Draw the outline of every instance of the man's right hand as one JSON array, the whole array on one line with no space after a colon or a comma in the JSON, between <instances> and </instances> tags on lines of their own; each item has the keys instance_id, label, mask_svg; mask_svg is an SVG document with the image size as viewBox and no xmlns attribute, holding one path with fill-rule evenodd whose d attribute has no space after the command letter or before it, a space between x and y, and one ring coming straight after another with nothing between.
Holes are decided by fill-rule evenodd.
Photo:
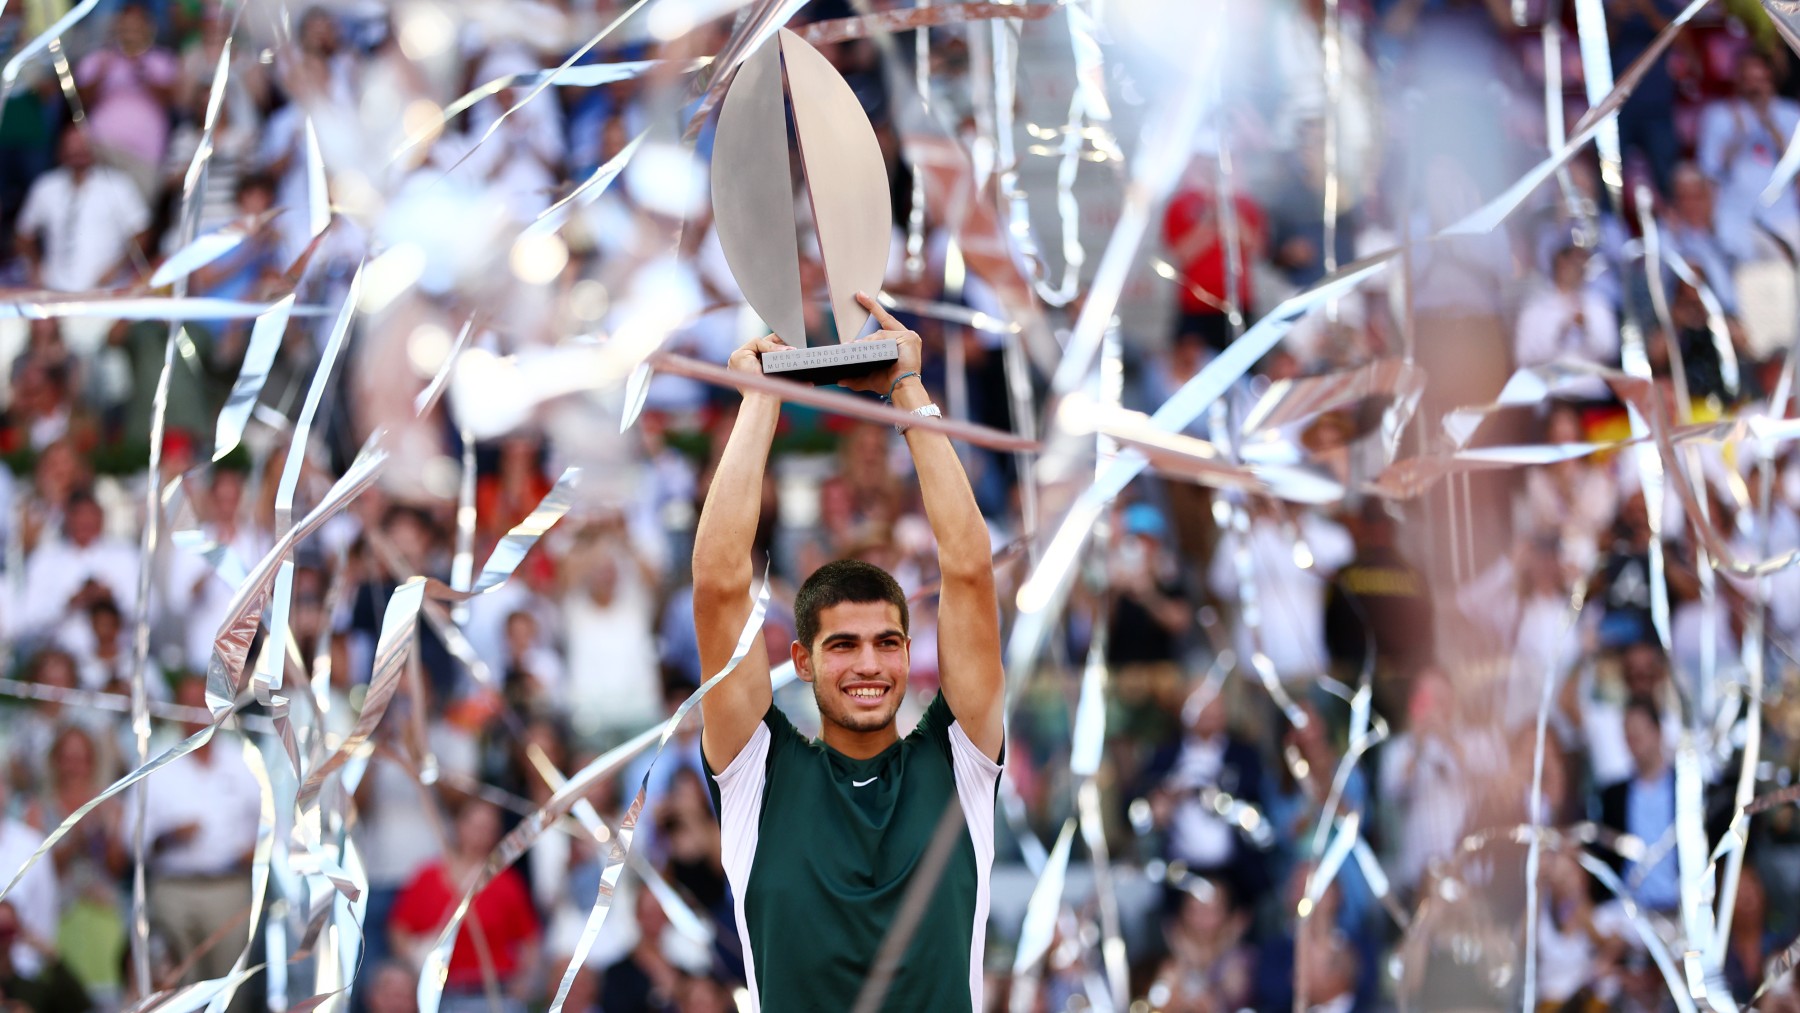
<instances>
[{"instance_id":1,"label":"man's right hand","mask_svg":"<svg viewBox=\"0 0 1800 1013\"><path fill-rule=\"evenodd\" d=\"M751 339L734 351L728 359L728 368L736 372L762 374L761 356L766 352L786 350L790 348L777 336L770 334L760 337ZM748 396L752 391L740 387L740 393Z\"/></svg>"}]
</instances>

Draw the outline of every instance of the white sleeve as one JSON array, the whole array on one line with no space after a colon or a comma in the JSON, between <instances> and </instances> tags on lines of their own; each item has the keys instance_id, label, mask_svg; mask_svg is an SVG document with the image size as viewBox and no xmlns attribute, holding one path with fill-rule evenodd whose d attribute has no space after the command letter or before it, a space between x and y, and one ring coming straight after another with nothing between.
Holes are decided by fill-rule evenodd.
<instances>
[{"instance_id":1,"label":"white sleeve","mask_svg":"<svg viewBox=\"0 0 1800 1013\"><path fill-rule=\"evenodd\" d=\"M1518 364L1522 367L1539 365L1551 361L1556 357L1560 336L1570 321L1560 300L1545 297L1529 298L1521 311L1515 334L1515 353Z\"/></svg>"},{"instance_id":2,"label":"white sleeve","mask_svg":"<svg viewBox=\"0 0 1800 1013\"><path fill-rule=\"evenodd\" d=\"M134 184L121 174L113 178L113 200L116 205L117 221L120 233L127 238L134 237L149 227L151 223L150 210Z\"/></svg>"},{"instance_id":3,"label":"white sleeve","mask_svg":"<svg viewBox=\"0 0 1800 1013\"><path fill-rule=\"evenodd\" d=\"M33 235L47 226L51 210L50 206L52 199L46 192L51 178L47 175L41 177L30 187L15 225L16 234Z\"/></svg>"},{"instance_id":4,"label":"white sleeve","mask_svg":"<svg viewBox=\"0 0 1800 1013\"><path fill-rule=\"evenodd\" d=\"M760 995L755 977L755 967L745 910L745 900L758 843L769 752L773 737L766 722L759 722L751 738L727 767L713 778L718 787L721 830L721 858L733 899L735 920L739 933L753 1013L760 1008L755 999Z\"/></svg>"},{"instance_id":5,"label":"white sleeve","mask_svg":"<svg viewBox=\"0 0 1800 1013\"><path fill-rule=\"evenodd\" d=\"M958 797L976 859L977 884L970 958L970 991L973 1009L981 1009L986 928L990 907L990 878L995 849L995 821L997 786L1001 766L974 745L959 722L952 722L948 731L953 771Z\"/></svg>"},{"instance_id":6,"label":"white sleeve","mask_svg":"<svg viewBox=\"0 0 1800 1013\"><path fill-rule=\"evenodd\" d=\"M767 763L772 737L766 722L758 724L750 740L727 767L714 777L720 796L720 818L722 834L722 864L735 893L741 897L746 886L755 852L766 781Z\"/></svg>"}]
</instances>

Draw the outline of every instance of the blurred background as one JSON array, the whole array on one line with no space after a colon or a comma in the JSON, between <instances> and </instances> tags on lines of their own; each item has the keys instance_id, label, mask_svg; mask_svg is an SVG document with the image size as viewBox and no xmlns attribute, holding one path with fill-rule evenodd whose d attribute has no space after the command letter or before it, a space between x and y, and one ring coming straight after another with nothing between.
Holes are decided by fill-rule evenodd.
<instances>
[{"instance_id":1,"label":"blurred background","mask_svg":"<svg viewBox=\"0 0 1800 1013\"><path fill-rule=\"evenodd\" d=\"M1366 255L1391 255L1385 269L1309 308L1216 399L1172 451L1104 508L1040 650L1015 667L987 968L992 1010L1715 1010L1800 1008L1791 967L1800 917L1800 812L1789 789L1800 754L1800 569L1754 565L1800 551L1800 457L1762 426L1788 417L1800 309L1800 190L1776 168L1800 124L1800 69L1769 12L1750 0L1707 4L1650 63L1612 124L1488 230L1429 239L1501 195L1550 153L1683 8L1672 0L1076 0L818 45L863 102L886 159L895 227L884 292L926 342L925 382L951 418L1044 438L1042 456L958 442L993 534L1007 623L1060 518L1107 450L1051 409L1073 394L1152 413L1271 311ZM764 328L743 304L710 223L712 58L764 20L796 28L910 5L581 0L314 5L98 1L33 0L1 10L0 267L9 305L64 308L0 321L1 708L0 875L22 867L51 830L143 760L128 715L141 647L155 754L208 723L204 676L238 585L292 521L276 505L287 455L304 452L294 518L318 503L374 433L391 455L378 482L295 547L287 621L293 716L252 697L212 741L89 813L0 900L0 1006L37 1010L127 1009L166 989L268 962L237 991L232 1009L290 1008L361 935L354 987L331 1005L383 1013L414 1009L420 963L475 869L571 772L665 719L703 681L689 606L691 532L740 397L684 376L595 363L628 336L712 364ZM645 753L586 795L611 828L649 777L632 858L565 1008L611 1012L744 1009L742 962L692 715L652 767ZM756 545L773 587L763 644L787 658L793 589L822 561L855 556L886 566L914 598L912 722L936 690L934 547L903 443L889 428L790 403L776 441ZM602 891L608 848L566 819L479 893L449 965L444 1009L544 1009ZM261 812L344 740L364 705L389 597L413 574L459 583L573 466L584 474L572 508L499 589L459 606L428 605L395 700L324 806L361 899L352 923L282 806L268 858L256 851ZM1601 374L1568 372L1459 428L1451 410L1492 404L1516 370L1574 364L1625 370L1641 381L1635 413ZM181 295L156 268L210 234L227 252L177 272L187 295L253 303L157 314L123 300ZM1055 390L1050 377L1079 323L1104 337L1094 380ZM833 341L817 244L802 237L809 332ZM1096 761L1071 762L1085 670L1103 680L1083 727L1104 732ZM1649 432L1679 437L1680 473L1622 442ZM238 441L217 424L235 383L253 403ZM294 315L254 348L257 313L293 294ZM304 446L294 435L318 371L330 377ZM818 724L804 685L777 696L805 730ZM446 368L450 394L420 415L413 400ZM1048 847L1079 816L1064 882ZM538 84L561 62L601 84ZM334 358L326 340L351 297L348 342ZM141 837L148 889L134 900L134 848ZM266 906L251 908L254 871L272 874ZM1115 243L1124 273L1095 281Z\"/></svg>"}]
</instances>

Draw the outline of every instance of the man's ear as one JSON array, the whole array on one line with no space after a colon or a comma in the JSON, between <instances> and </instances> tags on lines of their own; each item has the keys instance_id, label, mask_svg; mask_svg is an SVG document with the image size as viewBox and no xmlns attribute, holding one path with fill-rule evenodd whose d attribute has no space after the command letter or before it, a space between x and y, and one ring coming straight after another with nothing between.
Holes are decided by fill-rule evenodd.
<instances>
[{"instance_id":1,"label":"man's ear","mask_svg":"<svg viewBox=\"0 0 1800 1013\"><path fill-rule=\"evenodd\" d=\"M810 664L810 652L799 640L793 640L790 646L791 659L795 669L796 676L802 681L809 683L813 682Z\"/></svg>"}]
</instances>

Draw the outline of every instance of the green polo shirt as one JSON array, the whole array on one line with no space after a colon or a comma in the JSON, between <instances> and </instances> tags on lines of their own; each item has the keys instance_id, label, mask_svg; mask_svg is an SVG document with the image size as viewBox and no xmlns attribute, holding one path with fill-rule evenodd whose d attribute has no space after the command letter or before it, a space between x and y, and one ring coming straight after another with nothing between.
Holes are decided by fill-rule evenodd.
<instances>
[{"instance_id":1,"label":"green polo shirt","mask_svg":"<svg viewBox=\"0 0 1800 1013\"><path fill-rule=\"evenodd\" d=\"M871 759L855 760L803 735L772 705L749 742L723 772L708 771L722 827L723 863L731 886L754 1010L764 1013L844 1013L852 1008L946 808L955 804L963 814L964 830L885 996L883 1010L973 1013L981 1009L982 969L999 766L971 742L939 694L913 732Z\"/></svg>"}]
</instances>

